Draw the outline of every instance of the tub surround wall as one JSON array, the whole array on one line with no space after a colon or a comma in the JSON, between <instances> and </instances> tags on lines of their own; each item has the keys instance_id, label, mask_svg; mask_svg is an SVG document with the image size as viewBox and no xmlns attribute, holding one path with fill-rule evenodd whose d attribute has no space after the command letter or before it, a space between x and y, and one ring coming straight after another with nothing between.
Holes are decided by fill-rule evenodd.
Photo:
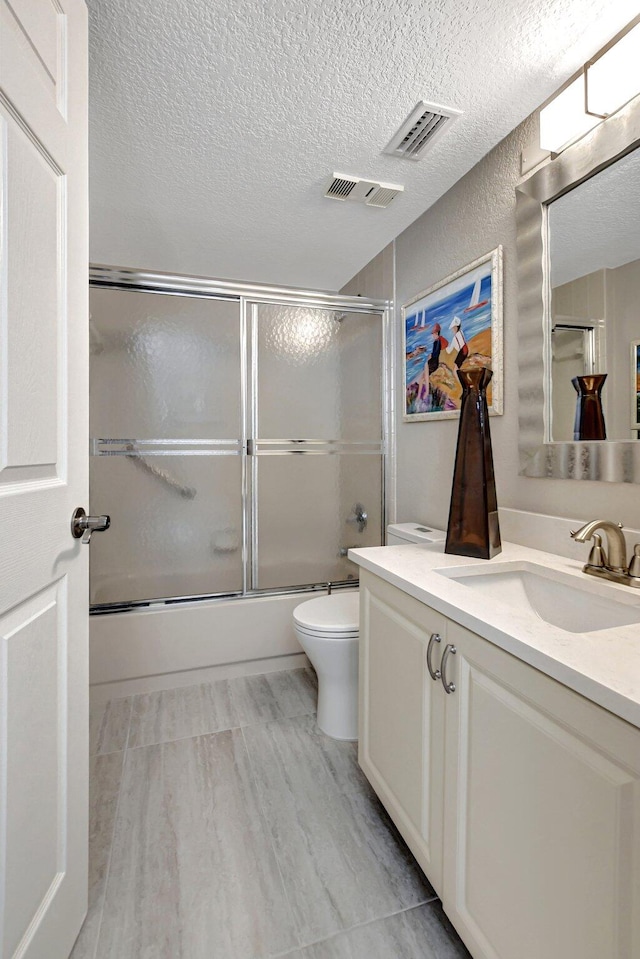
<instances>
[{"instance_id":1,"label":"tub surround wall","mask_svg":"<svg viewBox=\"0 0 640 959\"><path fill-rule=\"evenodd\" d=\"M602 515L640 528L640 498L634 485L530 478L519 474L518 433L518 331L515 187L520 178L520 153L536 135L537 121L535 114L517 127L443 197L395 239L395 296L396 332L400 330L400 306L427 287L502 243L504 254L504 416L490 418L499 506L531 513L592 518ZM396 369L397 519L402 522L416 519L441 527L448 513L457 431L456 421L403 424L401 402L404 369L400 338L396 336ZM389 246L343 288L345 292L370 295L379 289L382 264L389 255ZM504 529L504 540L510 538Z\"/></svg>"},{"instance_id":2,"label":"tub surround wall","mask_svg":"<svg viewBox=\"0 0 640 959\"><path fill-rule=\"evenodd\" d=\"M128 694L193 684L220 676L247 674L306 665L307 661L294 633L292 622L293 609L310 595L302 594L225 601L201 602L145 608L122 613L95 615L90 619L90 682L92 686L92 698L101 701Z\"/></svg>"}]
</instances>

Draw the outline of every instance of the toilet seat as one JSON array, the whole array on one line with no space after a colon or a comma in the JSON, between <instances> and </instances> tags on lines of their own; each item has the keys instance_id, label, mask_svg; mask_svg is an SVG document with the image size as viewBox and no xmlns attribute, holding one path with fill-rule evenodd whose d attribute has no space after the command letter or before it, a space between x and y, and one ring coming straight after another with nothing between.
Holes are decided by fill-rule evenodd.
<instances>
[{"instance_id":1,"label":"toilet seat","mask_svg":"<svg viewBox=\"0 0 640 959\"><path fill-rule=\"evenodd\" d=\"M319 630L302 626L297 622L295 626L298 632L304 635L328 642L338 642L342 640L357 640L359 637L359 630L349 632L338 630Z\"/></svg>"},{"instance_id":2,"label":"toilet seat","mask_svg":"<svg viewBox=\"0 0 640 959\"><path fill-rule=\"evenodd\" d=\"M324 596L305 602L296 607L293 613L294 622L299 629L307 634L330 639L352 639L357 637L359 633L359 593L354 591Z\"/></svg>"}]
</instances>

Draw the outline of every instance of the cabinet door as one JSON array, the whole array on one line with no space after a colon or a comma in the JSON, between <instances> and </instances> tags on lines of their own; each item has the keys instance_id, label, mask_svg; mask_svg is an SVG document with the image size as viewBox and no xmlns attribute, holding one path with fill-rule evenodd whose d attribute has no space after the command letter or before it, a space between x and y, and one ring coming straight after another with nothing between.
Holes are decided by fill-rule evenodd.
<instances>
[{"instance_id":1,"label":"cabinet door","mask_svg":"<svg viewBox=\"0 0 640 959\"><path fill-rule=\"evenodd\" d=\"M444 908L476 959L636 959L640 954L640 731L484 640L450 622L448 640L457 650L447 658L447 680L455 682L456 691L446 697L446 757L444 874Z\"/></svg>"},{"instance_id":2,"label":"cabinet door","mask_svg":"<svg viewBox=\"0 0 640 959\"><path fill-rule=\"evenodd\" d=\"M360 726L359 763L435 889L440 888L442 865L443 738L444 695L440 684L432 681L426 666L426 653L431 633L441 634L442 642L434 645L434 667L438 664L445 637L446 620L406 594L375 577L365 574L360 579L361 602L360 661Z\"/></svg>"}]
</instances>

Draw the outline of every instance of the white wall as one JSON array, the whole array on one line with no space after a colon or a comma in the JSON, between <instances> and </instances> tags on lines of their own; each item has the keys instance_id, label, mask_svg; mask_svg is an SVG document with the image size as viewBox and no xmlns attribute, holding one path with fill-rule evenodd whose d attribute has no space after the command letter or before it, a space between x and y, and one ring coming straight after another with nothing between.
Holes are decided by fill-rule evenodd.
<instances>
[{"instance_id":1,"label":"white wall","mask_svg":"<svg viewBox=\"0 0 640 959\"><path fill-rule=\"evenodd\" d=\"M612 345L607 368L611 381L612 435L628 440L635 439L635 432L630 429L632 403L632 394L635 389L635 380L631 375L630 343L640 338L640 259L607 272L607 305L608 327L610 324Z\"/></svg>"},{"instance_id":2,"label":"white wall","mask_svg":"<svg viewBox=\"0 0 640 959\"><path fill-rule=\"evenodd\" d=\"M519 475L518 440L518 334L515 187L520 177L520 152L535 133L535 118L529 118L507 137L446 194L396 239L396 324L400 330L400 306L421 291L498 245L504 247L504 365L505 371L504 416L491 418L499 506L555 515L591 518L602 515L635 527L640 526L640 497L634 485L528 478ZM404 424L401 419L402 409L397 403L397 521L416 520L443 527L447 522L457 431L456 421ZM369 295L368 283L377 284L379 271L364 269L345 287L345 291ZM401 336L397 336L396 383L402 384Z\"/></svg>"}]
</instances>

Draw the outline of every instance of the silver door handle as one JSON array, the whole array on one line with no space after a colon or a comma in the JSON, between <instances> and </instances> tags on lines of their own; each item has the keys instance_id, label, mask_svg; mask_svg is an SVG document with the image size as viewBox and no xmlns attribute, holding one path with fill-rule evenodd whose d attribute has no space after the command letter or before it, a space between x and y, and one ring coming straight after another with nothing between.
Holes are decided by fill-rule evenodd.
<instances>
[{"instance_id":1,"label":"silver door handle","mask_svg":"<svg viewBox=\"0 0 640 959\"><path fill-rule=\"evenodd\" d=\"M77 539L82 537L82 544L90 544L92 532L106 531L110 526L110 515L94 516L88 516L83 508L79 507L72 513L71 526L71 532L73 537Z\"/></svg>"},{"instance_id":2,"label":"silver door handle","mask_svg":"<svg viewBox=\"0 0 640 959\"><path fill-rule=\"evenodd\" d=\"M434 670L433 668L431 659L433 644L441 642L441 636L437 633L432 633L429 640L426 656L427 667L432 680L436 681L441 678L441 670L438 668Z\"/></svg>"},{"instance_id":3,"label":"silver door handle","mask_svg":"<svg viewBox=\"0 0 640 959\"><path fill-rule=\"evenodd\" d=\"M450 694L456 691L456 685L452 682L448 682L446 678L446 664L450 654L456 654L457 651L455 646L451 644L448 644L444 651L441 662L441 681L446 693Z\"/></svg>"}]
</instances>

